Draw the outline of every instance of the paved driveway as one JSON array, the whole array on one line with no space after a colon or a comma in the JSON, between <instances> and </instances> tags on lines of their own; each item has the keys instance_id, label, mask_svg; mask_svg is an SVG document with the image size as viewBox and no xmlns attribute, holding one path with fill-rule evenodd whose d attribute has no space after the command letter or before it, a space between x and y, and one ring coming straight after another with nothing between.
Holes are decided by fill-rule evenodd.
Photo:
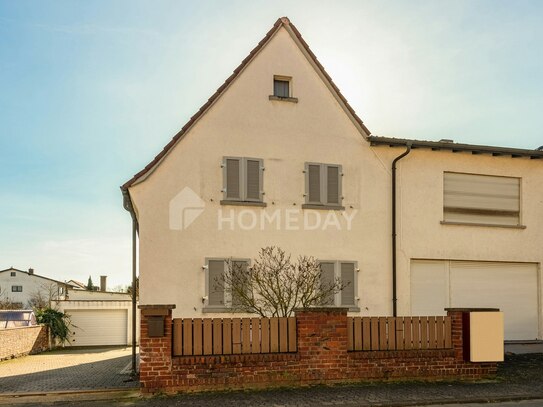
<instances>
[{"instance_id":1,"label":"paved driveway","mask_svg":"<svg viewBox=\"0 0 543 407\"><path fill-rule=\"evenodd\" d=\"M74 349L58 350L11 360L0 362L0 396L9 393L42 393L64 391L115 389L122 389L138 387L138 382L130 381L131 355L131 348L91 348L87 349Z\"/></svg>"}]
</instances>

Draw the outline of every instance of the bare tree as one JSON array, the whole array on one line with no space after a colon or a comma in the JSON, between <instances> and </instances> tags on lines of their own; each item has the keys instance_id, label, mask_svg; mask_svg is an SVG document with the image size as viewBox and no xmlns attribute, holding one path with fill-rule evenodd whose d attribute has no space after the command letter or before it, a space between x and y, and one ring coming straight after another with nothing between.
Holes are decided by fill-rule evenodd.
<instances>
[{"instance_id":1,"label":"bare tree","mask_svg":"<svg viewBox=\"0 0 543 407\"><path fill-rule=\"evenodd\" d=\"M227 269L221 278L215 282L215 286L221 288L230 297L233 310L259 314L264 317L291 316L295 308L306 308L314 306L333 304L333 295L347 286L338 279L327 281L324 277L319 263L315 258L308 256L300 256L295 263L291 262L291 256L278 247L267 247L260 250L258 256L251 267L247 267L247 263L227 260Z\"/></svg>"},{"instance_id":2,"label":"bare tree","mask_svg":"<svg viewBox=\"0 0 543 407\"><path fill-rule=\"evenodd\" d=\"M56 308L56 302L59 298L59 288L57 284L52 282L41 284L37 290L33 292L28 301L27 306L32 309L39 310L49 308Z\"/></svg>"}]
</instances>

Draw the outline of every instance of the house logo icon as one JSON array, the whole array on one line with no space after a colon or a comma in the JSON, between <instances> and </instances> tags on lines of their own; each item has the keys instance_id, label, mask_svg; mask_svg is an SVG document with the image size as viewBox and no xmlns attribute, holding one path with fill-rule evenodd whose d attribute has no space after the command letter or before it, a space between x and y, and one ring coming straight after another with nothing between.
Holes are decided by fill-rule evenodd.
<instances>
[{"instance_id":1,"label":"house logo icon","mask_svg":"<svg viewBox=\"0 0 543 407\"><path fill-rule=\"evenodd\" d=\"M190 226L201 214L205 208L205 203L190 187L186 187L169 202L169 226L170 230L184 230Z\"/></svg>"}]
</instances>

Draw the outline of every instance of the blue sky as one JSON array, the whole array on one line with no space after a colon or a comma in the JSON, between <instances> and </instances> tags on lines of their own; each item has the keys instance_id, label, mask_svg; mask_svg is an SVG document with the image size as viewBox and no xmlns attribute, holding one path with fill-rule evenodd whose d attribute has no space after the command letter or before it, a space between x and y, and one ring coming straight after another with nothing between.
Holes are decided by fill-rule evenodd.
<instances>
[{"instance_id":1,"label":"blue sky","mask_svg":"<svg viewBox=\"0 0 543 407\"><path fill-rule=\"evenodd\" d=\"M109 275L109 287L130 282L130 217L122 208L119 186L151 160L215 90L264 35L279 16L287 15L291 20L374 135L437 140L447 137L461 142L531 148L543 145L541 122L543 102L543 7L542 1L281 1L0 1L0 267L35 268L37 273L62 280L72 278L85 281L90 276Z\"/></svg>"}]
</instances>

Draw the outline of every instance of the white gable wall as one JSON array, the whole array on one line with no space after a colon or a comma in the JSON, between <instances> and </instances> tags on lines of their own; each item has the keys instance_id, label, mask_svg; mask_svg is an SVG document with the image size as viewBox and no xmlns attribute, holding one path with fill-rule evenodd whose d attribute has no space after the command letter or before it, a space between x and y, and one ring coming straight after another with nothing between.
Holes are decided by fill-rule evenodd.
<instances>
[{"instance_id":1,"label":"white gable wall","mask_svg":"<svg viewBox=\"0 0 543 407\"><path fill-rule=\"evenodd\" d=\"M254 257L260 248L277 244L294 255L305 254L324 259L358 260L360 308L367 314L390 314L390 293L391 286L389 252L390 221L388 200L389 192L389 171L379 160L287 32L282 28L246 68L225 93L177 145L148 179L129 189L138 213L140 225L140 258L141 304L176 303L175 316L201 314L205 285L203 266L206 257ZM217 230L217 211L254 211L259 217L262 208L221 206L222 172L220 166L223 156L242 156L262 158L265 166L264 183L266 210L299 209L304 201L304 165L306 161L343 165L343 195L347 214L357 210L351 231L277 231L272 228L265 230ZM169 203L186 185L195 191L206 203L206 209L186 231L169 230ZM273 75L293 76L293 96L300 98L298 103L280 102L267 100L273 89ZM326 216L326 211L318 211L321 216Z\"/></svg>"}]
</instances>

